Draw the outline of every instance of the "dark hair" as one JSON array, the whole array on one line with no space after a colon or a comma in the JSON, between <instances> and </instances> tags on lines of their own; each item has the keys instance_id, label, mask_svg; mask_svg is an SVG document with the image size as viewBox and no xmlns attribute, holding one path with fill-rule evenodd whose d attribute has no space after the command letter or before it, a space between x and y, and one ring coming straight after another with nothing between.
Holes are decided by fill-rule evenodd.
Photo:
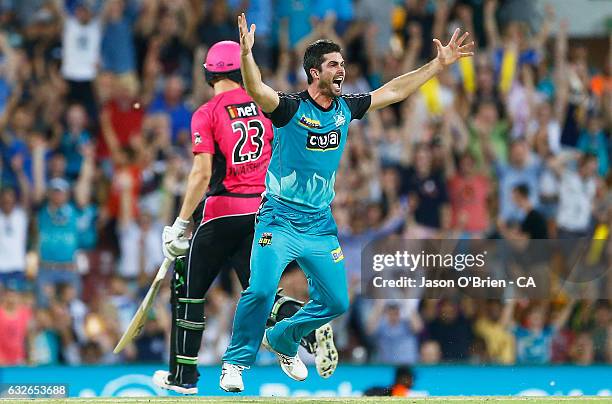
<instances>
[{"instance_id":1,"label":"dark hair","mask_svg":"<svg viewBox=\"0 0 612 404\"><path fill-rule=\"evenodd\" d=\"M513 191L517 192L519 195L525 198L529 198L529 195L530 193L528 185L524 183L523 183L516 185L513 189Z\"/></svg>"},{"instance_id":2,"label":"dark hair","mask_svg":"<svg viewBox=\"0 0 612 404\"><path fill-rule=\"evenodd\" d=\"M224 79L228 79L233 81L241 85L243 84L243 81L240 69L235 70L221 73L211 72L204 68L206 82L213 88L215 82Z\"/></svg>"},{"instance_id":3,"label":"dark hair","mask_svg":"<svg viewBox=\"0 0 612 404\"><path fill-rule=\"evenodd\" d=\"M310 69L315 68L321 72L321 67L324 61L324 55L327 54L336 52L341 53L341 47L337 44L330 40L322 39L316 41L308 46L304 54L303 65L308 81L308 84L312 84L313 78L310 73Z\"/></svg>"}]
</instances>

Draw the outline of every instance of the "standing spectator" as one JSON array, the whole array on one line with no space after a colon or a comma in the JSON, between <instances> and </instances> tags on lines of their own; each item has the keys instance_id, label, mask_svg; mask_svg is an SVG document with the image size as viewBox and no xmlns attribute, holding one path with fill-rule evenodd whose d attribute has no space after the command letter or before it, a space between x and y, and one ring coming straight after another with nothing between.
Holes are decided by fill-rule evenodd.
<instances>
[{"instance_id":1,"label":"standing spectator","mask_svg":"<svg viewBox=\"0 0 612 404\"><path fill-rule=\"evenodd\" d=\"M141 134L144 114L143 109L144 105L140 104L136 99L139 89L138 81L134 75L123 75L121 76L115 76L112 82L112 99L105 104L100 117L101 131L102 133L98 150L98 156L103 159L108 159L111 155L111 143L115 144L119 148L125 148L140 140Z\"/></svg>"},{"instance_id":2,"label":"standing spectator","mask_svg":"<svg viewBox=\"0 0 612 404\"><path fill-rule=\"evenodd\" d=\"M390 50L392 33L391 18L395 4L392 0L360 0L356 5L355 11L358 19L367 25L368 31L374 35L373 49L377 58L382 58L388 55Z\"/></svg>"},{"instance_id":3,"label":"standing spectator","mask_svg":"<svg viewBox=\"0 0 612 404\"><path fill-rule=\"evenodd\" d=\"M0 366L4 366L25 365L27 358L27 353L26 348L29 324L32 316L31 309L26 305L22 303L22 295L16 290L17 286L15 282L9 283L0 297L0 342Z\"/></svg>"},{"instance_id":4,"label":"standing spectator","mask_svg":"<svg viewBox=\"0 0 612 404\"><path fill-rule=\"evenodd\" d=\"M55 365L59 364L61 349L59 338L53 327L53 318L48 308L39 308L35 311L33 325L28 341L29 347L29 356L30 362L34 365Z\"/></svg>"},{"instance_id":5,"label":"standing spectator","mask_svg":"<svg viewBox=\"0 0 612 404\"><path fill-rule=\"evenodd\" d=\"M220 41L227 40L239 41L238 34L236 27L234 16L230 14L228 7L225 0L213 0L209 6L210 8L206 7L205 14L197 28L197 34L199 42L209 47ZM281 7L287 2L283 1L278 5Z\"/></svg>"},{"instance_id":6,"label":"standing spectator","mask_svg":"<svg viewBox=\"0 0 612 404\"><path fill-rule=\"evenodd\" d=\"M158 220L153 214L145 209L142 209L137 217L132 216L132 210L128 208L122 208L119 223L118 233L120 242L121 260L119 264L119 273L124 277L130 279L135 279L140 276L145 275L145 279L155 272L163 260L163 254L158 247L159 241L159 236L163 228L163 223ZM129 190L124 190L121 194L121 203L125 206L130 206L132 202L128 200L131 198ZM125 174L121 181L128 182L130 177ZM124 185L129 188L129 184Z\"/></svg>"},{"instance_id":7,"label":"standing spectator","mask_svg":"<svg viewBox=\"0 0 612 404\"><path fill-rule=\"evenodd\" d=\"M280 21L279 26L288 28L289 46L290 49L294 49L299 42L311 32L311 10L313 10L315 4L315 0L291 0L287 1L283 1L278 4L277 15Z\"/></svg>"},{"instance_id":8,"label":"standing spectator","mask_svg":"<svg viewBox=\"0 0 612 404\"><path fill-rule=\"evenodd\" d=\"M445 300L440 303L438 317L426 325L426 331L429 337L440 344L442 352L442 358L447 361L451 360L465 360L469 358L469 350L474 337L469 320L461 313L457 304L449 300Z\"/></svg>"},{"instance_id":9,"label":"standing spectator","mask_svg":"<svg viewBox=\"0 0 612 404\"><path fill-rule=\"evenodd\" d=\"M476 164L475 160L471 154L466 153L459 158L459 165L457 173L450 178L448 183L450 204L451 208L451 227L456 230L459 230L463 235L471 237L478 237L483 235L489 226L488 198L491 191L491 184L490 180L486 174L476 171Z\"/></svg>"},{"instance_id":10,"label":"standing spectator","mask_svg":"<svg viewBox=\"0 0 612 404\"><path fill-rule=\"evenodd\" d=\"M552 343L554 335L564 326L568 319L575 303L572 301L566 305L552 324L547 324L547 311L545 307L539 306L534 306L528 309L525 318L524 325L513 326L512 329L516 339L517 355L517 364L544 364L549 363L552 355Z\"/></svg>"},{"instance_id":11,"label":"standing spectator","mask_svg":"<svg viewBox=\"0 0 612 404\"><path fill-rule=\"evenodd\" d=\"M596 185L597 160L594 155L585 154L579 159L577 172L567 167L564 167L563 163L557 165L557 172L560 177L559 196L559 207L557 216L558 232L559 238L581 238L587 236L590 229L597 183Z\"/></svg>"},{"instance_id":12,"label":"standing spectator","mask_svg":"<svg viewBox=\"0 0 612 404\"><path fill-rule=\"evenodd\" d=\"M126 4L126 0L109 0L104 3L103 18L103 27L101 47L102 65L102 70L117 74L133 73L136 68L136 59L134 41L132 29L132 25L135 10L131 9L131 4Z\"/></svg>"},{"instance_id":13,"label":"standing spectator","mask_svg":"<svg viewBox=\"0 0 612 404\"><path fill-rule=\"evenodd\" d=\"M374 305L370 312L367 322L367 332L374 341L374 346L375 352L374 359L377 363L394 364L411 364L416 363L419 354L417 336L419 332L423 329L423 324L418 314L418 310L412 310L407 319L402 319L400 308L397 302L392 301L385 304L383 300L375 300Z\"/></svg>"},{"instance_id":14,"label":"standing spectator","mask_svg":"<svg viewBox=\"0 0 612 404\"><path fill-rule=\"evenodd\" d=\"M93 85L100 63L100 53L102 26L100 19L94 14L93 5L93 0L76 0L73 14L67 14L64 18L62 48L62 75L67 81L69 89L68 100L83 104L88 112L89 118L93 120L96 115L96 108Z\"/></svg>"},{"instance_id":15,"label":"standing spectator","mask_svg":"<svg viewBox=\"0 0 612 404\"><path fill-rule=\"evenodd\" d=\"M528 124L527 131L528 140L537 147L536 143L539 137L543 137L548 146L548 150L554 155L558 154L561 148L561 126L559 121L553 113L553 106L547 101L542 101L536 110L536 117Z\"/></svg>"},{"instance_id":16,"label":"standing spectator","mask_svg":"<svg viewBox=\"0 0 612 404\"><path fill-rule=\"evenodd\" d=\"M38 303L44 307L49 303L49 299L55 295L55 286L60 283L69 283L81 294L81 279L75 264L76 253L78 249L78 230L77 223L78 213L76 208L70 202L70 184L63 178L54 178L49 183L48 202L44 204L38 213L37 222L39 241L40 267L36 280Z\"/></svg>"},{"instance_id":17,"label":"standing spectator","mask_svg":"<svg viewBox=\"0 0 612 404\"><path fill-rule=\"evenodd\" d=\"M87 128L87 117L85 109L82 104L71 104L66 111L66 129L61 138L58 147L58 151L66 158L66 173L69 179L76 179L80 172L83 160L82 153L83 146L91 144L91 136Z\"/></svg>"},{"instance_id":18,"label":"standing spectator","mask_svg":"<svg viewBox=\"0 0 612 404\"><path fill-rule=\"evenodd\" d=\"M450 218L450 212L448 202L448 194L445 180L440 172L433 169L431 147L427 144L420 144L415 147L414 160L414 166L408 168L404 174L404 181L401 194L408 195L410 208L414 216L415 223L407 228L409 238L418 238L437 237L441 231L449 230Z\"/></svg>"},{"instance_id":19,"label":"standing spectator","mask_svg":"<svg viewBox=\"0 0 612 404\"><path fill-rule=\"evenodd\" d=\"M517 232L508 233L504 222L500 223L500 231L506 238L541 239L548 239L548 234L546 218L534 208L530 200L529 187L525 184L519 184L513 188L512 197L514 204L524 213L524 217Z\"/></svg>"},{"instance_id":20,"label":"standing spectator","mask_svg":"<svg viewBox=\"0 0 612 404\"><path fill-rule=\"evenodd\" d=\"M171 131L171 140L174 145L178 138L182 138L189 135L191 120L191 112L184 100L184 83L180 76L176 75L167 77L163 93L157 95L153 100L149 108L148 113L152 114L163 113L169 116Z\"/></svg>"},{"instance_id":21,"label":"standing spectator","mask_svg":"<svg viewBox=\"0 0 612 404\"><path fill-rule=\"evenodd\" d=\"M588 121L587 127L582 131L578 141L577 148L585 154L592 154L597 157L598 165L598 173L601 177L605 177L607 175L609 167L608 152L608 146L609 142L605 135L601 117L597 116L592 116Z\"/></svg>"},{"instance_id":22,"label":"standing spectator","mask_svg":"<svg viewBox=\"0 0 612 404\"><path fill-rule=\"evenodd\" d=\"M502 305L501 301L491 300L483 307L474 324L474 330L475 334L484 340L489 357L494 363L507 364L512 364L515 360L515 345L514 336L507 330L510 323L512 313L511 304Z\"/></svg>"},{"instance_id":23,"label":"standing spectator","mask_svg":"<svg viewBox=\"0 0 612 404\"><path fill-rule=\"evenodd\" d=\"M530 151L528 144L523 138L513 140L510 149L509 163L505 163L493 157L494 155L488 140L483 140L485 143L485 152L490 160L495 161L495 169L499 182L499 202L500 212L499 216L502 222L518 222L523 219L524 214L514 203L512 199L512 191L516 185L525 184L529 189L530 200L533 206L537 208L539 201L538 182L542 167L540 159Z\"/></svg>"},{"instance_id":24,"label":"standing spectator","mask_svg":"<svg viewBox=\"0 0 612 404\"><path fill-rule=\"evenodd\" d=\"M19 287L23 286L26 280L25 275L26 261L25 263L28 222L28 218L23 204L19 206L17 200L16 191L11 188L2 188L0 191L0 285L6 285L10 282L16 282ZM26 192L23 190L22 195Z\"/></svg>"}]
</instances>

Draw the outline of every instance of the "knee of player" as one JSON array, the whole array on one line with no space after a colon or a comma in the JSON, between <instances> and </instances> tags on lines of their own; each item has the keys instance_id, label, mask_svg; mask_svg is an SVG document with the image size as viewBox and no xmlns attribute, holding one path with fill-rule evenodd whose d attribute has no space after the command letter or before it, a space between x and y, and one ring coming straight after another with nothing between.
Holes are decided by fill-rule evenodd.
<instances>
[{"instance_id":1,"label":"knee of player","mask_svg":"<svg viewBox=\"0 0 612 404\"><path fill-rule=\"evenodd\" d=\"M349 302L347 297L341 297L339 296L329 302L328 307L328 308L331 312L331 314L335 316L339 316L343 314L348 311L349 307Z\"/></svg>"},{"instance_id":2,"label":"knee of player","mask_svg":"<svg viewBox=\"0 0 612 404\"><path fill-rule=\"evenodd\" d=\"M245 293L245 294L250 296L250 298L257 301L262 302L269 301L267 300L273 301L275 295L276 289L275 287L269 288L271 287L258 287L250 286Z\"/></svg>"}]
</instances>

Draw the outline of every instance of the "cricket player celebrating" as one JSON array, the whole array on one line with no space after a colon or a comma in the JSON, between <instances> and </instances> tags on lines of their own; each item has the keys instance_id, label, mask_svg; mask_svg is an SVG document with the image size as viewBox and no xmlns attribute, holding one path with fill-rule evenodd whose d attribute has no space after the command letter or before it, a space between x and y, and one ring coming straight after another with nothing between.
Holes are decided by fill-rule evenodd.
<instances>
[{"instance_id":1,"label":"cricket player celebrating","mask_svg":"<svg viewBox=\"0 0 612 404\"><path fill-rule=\"evenodd\" d=\"M172 317L170 371L156 371L152 379L159 387L185 394L197 394L197 359L205 324L204 310L206 293L222 268L229 264L235 269L243 289L248 286L250 270L249 262L254 229L255 216L265 189L264 181L271 154L272 124L242 87L240 45L231 41L222 41L211 46L204 65L207 83L214 88L214 97L195 111L192 118L192 148L194 155L193 165L188 179L186 192L179 216L171 227L167 226L163 233L163 250L166 257L176 261L172 285ZM331 327L321 322L321 327L304 338L303 344L309 352L315 354L315 364L321 377L329 377L335 370L338 358ZM303 303L277 293L275 289L270 296L275 303L272 309L271 323L295 314ZM185 233L192 215L198 226L189 244ZM186 265L183 257L187 253Z\"/></svg>"},{"instance_id":2,"label":"cricket player celebrating","mask_svg":"<svg viewBox=\"0 0 612 404\"><path fill-rule=\"evenodd\" d=\"M361 119L366 112L382 108L405 99L427 81L460 58L473 55L474 42L463 45L468 33L459 37L460 29L455 31L449 43L445 47L436 38L437 57L422 67L398 77L368 94L342 95L342 84L346 75L340 47L331 41L319 40L305 50L303 64L309 83L307 90L296 94L278 93L263 83L251 50L254 43L255 25L248 26L243 13L238 19L241 51L241 70L246 91L271 119L274 126L273 152L266 176L266 191L257 215L254 240L251 255L251 271L250 284L240 299L236 311L231 342L223 358L220 386L224 391L239 392L243 390L242 370L253 365L260 343L277 355L283 371L294 380L303 381L309 374L296 352L302 337L344 313L348 307L348 292L342 252L337 239L337 230L330 208L334 195L334 183L339 162L346 143L349 123L354 119ZM274 301L274 294L284 267L293 260L297 261L308 278L310 300L294 315L265 330L266 320Z\"/></svg>"}]
</instances>

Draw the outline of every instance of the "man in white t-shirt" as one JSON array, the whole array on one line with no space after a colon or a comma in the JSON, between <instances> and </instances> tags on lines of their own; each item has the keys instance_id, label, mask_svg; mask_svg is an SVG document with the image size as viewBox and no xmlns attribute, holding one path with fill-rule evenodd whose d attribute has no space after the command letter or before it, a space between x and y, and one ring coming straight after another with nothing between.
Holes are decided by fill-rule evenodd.
<instances>
[{"instance_id":1,"label":"man in white t-shirt","mask_svg":"<svg viewBox=\"0 0 612 404\"><path fill-rule=\"evenodd\" d=\"M72 14L68 13L64 15L62 46L62 62L61 71L63 76L69 84L69 100L85 104L91 118L95 117L95 102L92 84L97 74L100 58L102 25L100 19L94 13L94 5L92 0L77 0Z\"/></svg>"},{"instance_id":2,"label":"man in white t-shirt","mask_svg":"<svg viewBox=\"0 0 612 404\"><path fill-rule=\"evenodd\" d=\"M592 217L594 200L596 191L596 176L598 165L597 159L595 155L586 154L579 159L577 172L565 167L560 176L559 193L559 207L557 217L557 223L559 231L559 238L582 238L588 235Z\"/></svg>"},{"instance_id":3,"label":"man in white t-shirt","mask_svg":"<svg viewBox=\"0 0 612 404\"><path fill-rule=\"evenodd\" d=\"M12 281L22 285L25 281L25 262L28 220L25 211L17 205L16 191L10 188L5 188L0 191L0 284L5 286Z\"/></svg>"},{"instance_id":4,"label":"man in white t-shirt","mask_svg":"<svg viewBox=\"0 0 612 404\"><path fill-rule=\"evenodd\" d=\"M143 272L148 275L154 274L163 261L164 257L159 245L159 241L160 235L163 229L163 225L155 218L153 214L145 209L141 211L138 217L134 219L121 222L118 230L120 243L121 257L119 265L119 272L121 276L130 279L136 279Z\"/></svg>"}]
</instances>

